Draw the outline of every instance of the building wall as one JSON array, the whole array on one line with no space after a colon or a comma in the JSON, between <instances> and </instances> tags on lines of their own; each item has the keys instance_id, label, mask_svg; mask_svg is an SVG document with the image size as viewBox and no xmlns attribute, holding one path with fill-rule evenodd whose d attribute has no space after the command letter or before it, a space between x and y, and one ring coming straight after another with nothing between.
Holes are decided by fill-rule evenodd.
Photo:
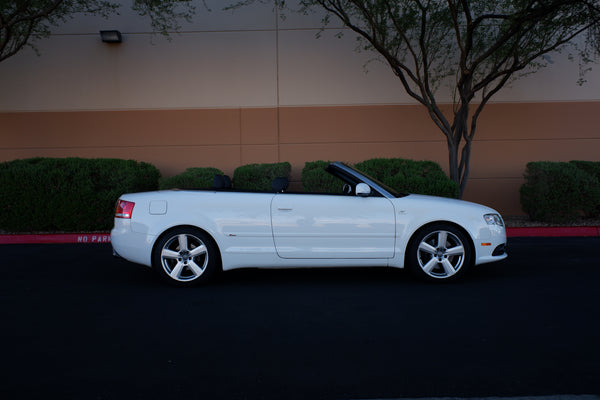
<instances>
[{"instance_id":1,"label":"building wall","mask_svg":"<svg viewBox=\"0 0 600 400\"><path fill-rule=\"evenodd\" d=\"M299 181L304 162L315 160L338 160L355 162L374 157L395 157L436 160L446 169L447 149L442 136L430 122L423 108L416 105L382 106L297 107L178 110L84 111L69 112L0 113L0 126L11 135L5 135L0 153L1 160L39 156L60 157L112 157L141 160L155 164L166 177L193 166L214 166L231 175L235 167L249 163L288 161L293 164L293 179ZM464 198L489 205L508 215L521 215L518 193L526 163L535 160L561 160L582 159L599 161L600 138L596 127L600 125L600 102L571 103L537 103L491 104L481 120L479 134L472 151L472 173Z\"/></svg>"},{"instance_id":2,"label":"building wall","mask_svg":"<svg viewBox=\"0 0 600 400\"><path fill-rule=\"evenodd\" d=\"M239 165L256 162L291 161L294 180L298 180L305 161L324 159L354 162L374 157L399 157L437 161L447 170L446 141L421 107L405 94L399 82L382 62L370 62L373 54L355 52L355 38L347 32L339 40L335 34L341 30L333 26L316 39L320 16L288 15L283 21L269 4L260 4L231 13L219 11L218 0L208 2L213 12L203 12L170 41L150 34L146 21L128 12L108 20L82 16L54 31L52 37L38 44L40 56L29 50L0 63L0 161L36 156L120 157L152 162L168 177L192 166L215 166L230 174ZM550 67L514 83L496 96L482 114L473 148L471 175L465 198L494 206L507 215L521 214L518 193L527 161L584 159L600 161L600 78L598 71L590 72L587 85L577 86L577 64L568 61L566 56L552 55ZM100 43L98 30L115 28L123 32L124 42L116 46ZM448 102L452 99L441 90L441 100Z\"/></svg>"}]
</instances>

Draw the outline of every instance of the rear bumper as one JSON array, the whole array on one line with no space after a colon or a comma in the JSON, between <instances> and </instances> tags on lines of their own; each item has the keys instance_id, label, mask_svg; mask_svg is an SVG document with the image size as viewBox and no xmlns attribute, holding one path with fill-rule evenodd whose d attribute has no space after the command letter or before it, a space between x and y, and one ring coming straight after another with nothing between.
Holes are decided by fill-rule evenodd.
<instances>
[{"instance_id":1,"label":"rear bumper","mask_svg":"<svg viewBox=\"0 0 600 400\"><path fill-rule=\"evenodd\" d=\"M144 234L132 231L129 220L119 219L115 219L115 225L111 232L111 242L114 255L132 262L148 266L151 266L151 258L152 248L155 238L153 235Z\"/></svg>"}]
</instances>

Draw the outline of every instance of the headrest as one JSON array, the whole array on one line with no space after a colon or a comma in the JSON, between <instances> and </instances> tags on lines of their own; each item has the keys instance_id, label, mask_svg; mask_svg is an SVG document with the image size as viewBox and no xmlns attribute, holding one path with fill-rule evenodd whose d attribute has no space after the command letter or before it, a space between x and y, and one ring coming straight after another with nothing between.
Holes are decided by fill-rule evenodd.
<instances>
[{"instance_id":1,"label":"headrest","mask_svg":"<svg viewBox=\"0 0 600 400\"><path fill-rule=\"evenodd\" d=\"M226 189L231 188L231 180L229 176L225 175L214 175L213 182L213 188L216 189Z\"/></svg>"},{"instance_id":2,"label":"headrest","mask_svg":"<svg viewBox=\"0 0 600 400\"><path fill-rule=\"evenodd\" d=\"M277 177L273 180L272 184L272 188L274 192L282 192L286 190L288 188L289 182L288 178L284 177Z\"/></svg>"}]
</instances>

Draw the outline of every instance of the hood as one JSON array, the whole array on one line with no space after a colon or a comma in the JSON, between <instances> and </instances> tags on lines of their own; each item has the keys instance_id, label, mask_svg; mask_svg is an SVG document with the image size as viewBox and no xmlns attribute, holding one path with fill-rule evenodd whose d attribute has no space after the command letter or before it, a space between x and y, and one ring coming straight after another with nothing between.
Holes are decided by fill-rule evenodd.
<instances>
[{"instance_id":1,"label":"hood","mask_svg":"<svg viewBox=\"0 0 600 400\"><path fill-rule=\"evenodd\" d=\"M404 199L414 205L427 208L440 207L450 207L455 210L462 210L472 212L479 212L483 214L494 213L499 214L498 211L486 206L480 204L467 201L450 198L415 194L411 194L403 198L400 198L400 200Z\"/></svg>"}]
</instances>

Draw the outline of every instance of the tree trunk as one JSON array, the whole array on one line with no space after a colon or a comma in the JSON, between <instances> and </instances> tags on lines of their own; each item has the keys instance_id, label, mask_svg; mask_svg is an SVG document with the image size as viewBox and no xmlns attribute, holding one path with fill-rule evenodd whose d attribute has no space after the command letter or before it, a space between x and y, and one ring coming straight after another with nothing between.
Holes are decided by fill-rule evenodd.
<instances>
[{"instance_id":1,"label":"tree trunk","mask_svg":"<svg viewBox=\"0 0 600 400\"><path fill-rule=\"evenodd\" d=\"M468 123L469 121L469 103L463 103L455 114L451 132L443 132L446 136L448 149L450 178L459 186L459 198L462 199L466 186L469 175L470 167L471 141L473 132L469 133ZM461 144L464 140L465 141L461 149Z\"/></svg>"},{"instance_id":2,"label":"tree trunk","mask_svg":"<svg viewBox=\"0 0 600 400\"><path fill-rule=\"evenodd\" d=\"M471 141L469 138L464 145L461 154L461 158L459 170L460 179L459 184L459 198L462 199L468 180L470 172L470 165L471 145Z\"/></svg>"},{"instance_id":3,"label":"tree trunk","mask_svg":"<svg viewBox=\"0 0 600 400\"><path fill-rule=\"evenodd\" d=\"M463 173L461 166L464 162L464 153L462 157L459 157L459 151L460 143L455 143L452 138L448 138L447 143L448 148L449 164L449 169L450 179L458 185L459 189L459 193L458 195L459 199L462 199L464 188L466 185L466 180Z\"/></svg>"}]
</instances>

